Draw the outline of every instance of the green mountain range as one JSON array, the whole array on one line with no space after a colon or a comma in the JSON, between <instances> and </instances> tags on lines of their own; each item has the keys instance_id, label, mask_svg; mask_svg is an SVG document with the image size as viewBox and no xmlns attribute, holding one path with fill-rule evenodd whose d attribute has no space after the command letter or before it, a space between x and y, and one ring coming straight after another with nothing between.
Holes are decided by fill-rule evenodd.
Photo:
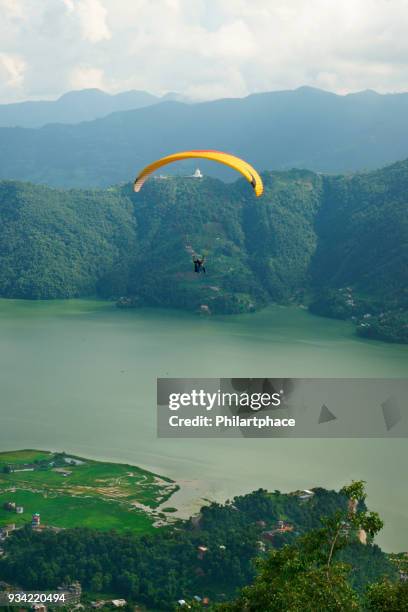
<instances>
[{"instance_id":1,"label":"green mountain range","mask_svg":"<svg viewBox=\"0 0 408 612\"><path fill-rule=\"evenodd\" d=\"M218 149L232 152L247 159L260 170L306 168L320 172L346 172L376 168L408 157L408 93L382 95L369 91L342 96L311 88L304 87L296 90L256 94L240 99L226 99L196 104L188 104L172 101L150 104L138 109L118 112L76 125L51 124L37 129L6 127L0 129L0 178L29 181L62 187L103 187L129 180L142 167L156 158L173 151L188 149ZM98 116L102 93L89 92L84 98L91 100L96 97L98 102L86 101L74 113L75 103L71 103L71 121ZM235 175L219 165L202 164L202 170L218 178L231 179ZM52 106L47 120L47 111L35 125L56 120L57 107ZM191 162L173 169L185 175L195 168ZM116 103L135 104L125 98L114 98ZM31 112L24 110L24 117L29 117ZM65 110L62 118L65 122L68 115Z\"/></svg>"},{"instance_id":2,"label":"green mountain range","mask_svg":"<svg viewBox=\"0 0 408 612\"><path fill-rule=\"evenodd\" d=\"M389 340L406 341L408 246L408 218L407 214L408 160L374 172L349 176L325 176L304 170L264 173L265 194L258 200L244 179L228 184L212 178L201 179L170 177L165 180L151 179L139 194L134 194L129 184L102 190L62 190L11 181L0 181L0 296L5 297L43 299L96 295L117 299L122 306L153 305L219 313L247 312L271 303L307 303L316 314L355 319L360 333ZM206 256L207 274L194 274L191 258L193 252Z\"/></svg>"}]
</instances>

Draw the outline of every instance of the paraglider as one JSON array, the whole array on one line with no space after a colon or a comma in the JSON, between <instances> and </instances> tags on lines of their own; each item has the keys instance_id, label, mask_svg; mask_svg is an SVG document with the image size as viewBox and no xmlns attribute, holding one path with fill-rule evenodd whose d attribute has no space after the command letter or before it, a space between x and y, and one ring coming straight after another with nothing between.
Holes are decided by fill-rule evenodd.
<instances>
[{"instance_id":1,"label":"paraglider","mask_svg":"<svg viewBox=\"0 0 408 612\"><path fill-rule=\"evenodd\" d=\"M181 160L199 158L211 160L228 166L241 173L252 186L257 197L261 196L263 192L263 185L262 180L258 173L249 163L238 157L231 154L213 150L190 150L169 155L155 161L147 166L139 173L134 182L134 191L139 192L150 175L158 169L165 165Z\"/></svg>"},{"instance_id":2,"label":"paraglider","mask_svg":"<svg viewBox=\"0 0 408 612\"><path fill-rule=\"evenodd\" d=\"M197 273L203 272L205 275L206 271L205 266L204 267L205 259L203 255L201 258L197 256L193 256L194 270Z\"/></svg>"},{"instance_id":3,"label":"paraglider","mask_svg":"<svg viewBox=\"0 0 408 612\"><path fill-rule=\"evenodd\" d=\"M163 166L175 162L187 159L193 159L197 158L211 160L225 165L239 172L252 186L257 198L263 194L263 183L260 176L253 166L244 160L232 154L214 150L190 150L172 154L159 159L148 165L139 172L134 182L134 191L139 192L150 175ZM198 274L206 272L204 255L200 256L192 252L192 256L194 267L194 272ZM193 177L203 176L197 170Z\"/></svg>"}]
</instances>

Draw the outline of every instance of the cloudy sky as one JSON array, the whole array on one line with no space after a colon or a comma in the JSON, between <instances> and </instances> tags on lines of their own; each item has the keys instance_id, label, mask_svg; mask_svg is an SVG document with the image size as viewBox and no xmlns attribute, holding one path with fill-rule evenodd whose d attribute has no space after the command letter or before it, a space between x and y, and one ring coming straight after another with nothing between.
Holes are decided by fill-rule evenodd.
<instances>
[{"instance_id":1,"label":"cloudy sky","mask_svg":"<svg viewBox=\"0 0 408 612\"><path fill-rule=\"evenodd\" d=\"M0 103L30 99L53 98L69 90L96 87L112 93L132 89L144 89L156 94L177 91L195 99L208 99L229 96L243 96L253 92L293 88L303 85L310 85L341 93L369 88L382 92L408 91L408 0L0 0Z\"/></svg>"}]
</instances>

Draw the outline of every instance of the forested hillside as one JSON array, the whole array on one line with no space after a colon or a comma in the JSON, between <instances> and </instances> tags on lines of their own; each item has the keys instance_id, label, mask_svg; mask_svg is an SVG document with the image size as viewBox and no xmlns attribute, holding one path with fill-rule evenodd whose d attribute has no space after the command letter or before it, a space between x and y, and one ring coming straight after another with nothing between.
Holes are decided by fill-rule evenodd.
<instances>
[{"instance_id":1,"label":"forested hillside","mask_svg":"<svg viewBox=\"0 0 408 612\"><path fill-rule=\"evenodd\" d=\"M44 187L5 181L0 183L0 292L3 297L43 298L71 297L96 294L99 279L127 254L136 248L135 220L132 211L132 204L117 193L86 191L58 191Z\"/></svg>"},{"instance_id":2,"label":"forested hillside","mask_svg":"<svg viewBox=\"0 0 408 612\"><path fill-rule=\"evenodd\" d=\"M407 240L408 236L408 165L405 161L375 172L347 177L324 177L323 205L316 221L316 230L319 237L319 242L312 268L313 277L316 283L323 286L332 285L337 286L356 285L368 293L378 295L386 292L391 296L398 294L407 287L404 283L408 262Z\"/></svg>"},{"instance_id":3,"label":"forested hillside","mask_svg":"<svg viewBox=\"0 0 408 612\"><path fill-rule=\"evenodd\" d=\"M408 94L381 95L371 91L341 96L316 89L304 87L293 91L282 91L256 94L240 99L227 99L197 104L185 104L175 101L169 101L134 110L114 113L108 116L76 125L50 124L38 129L18 128L0 128L0 178L22 180L62 187L104 187L128 180L142 167L158 157L179 150L205 148L230 151L249 160L260 170L284 170L296 167L325 172L343 172L371 169L408 157ZM218 178L230 178L234 175L219 164L202 164L205 172ZM192 162L171 171L188 174L195 168ZM91 104L87 115L93 112ZM94 105L97 110L99 99Z\"/></svg>"},{"instance_id":4,"label":"forested hillside","mask_svg":"<svg viewBox=\"0 0 408 612\"><path fill-rule=\"evenodd\" d=\"M214 314L251 311L272 301L311 303L311 309L318 314L357 320L360 333L393 340L405 340L406 334L408 247L408 217L407 212L408 162L401 162L379 171L351 176L323 176L304 170L264 173L265 194L257 200L245 180L228 185L216 179L151 179L139 194L134 194L129 184L104 190L61 190L9 181L0 182L0 293L1 297L48 298L96 295L120 300L121 306L154 305L198 310L203 306ZM205 254L207 274L193 274L191 253Z\"/></svg>"},{"instance_id":5,"label":"forested hillside","mask_svg":"<svg viewBox=\"0 0 408 612\"><path fill-rule=\"evenodd\" d=\"M5 556L0 561L0 571L3 580L31 590L55 590L59 585L79 579L87 599L98 599L106 593L112 593L156 610L174 610L176 602L179 598L192 599L196 595L209 597L211 604L234 596L237 589L252 581L256 573L254 558L259 557L266 560L273 551L284 551L283 545L296 546L306 534L329 541L329 535L312 531L322 529L325 516L347 516L347 499L343 493L317 488L309 501L302 501L297 494L270 493L262 489L243 496L238 496L222 505L215 503L203 507L199 515L185 522L178 521L173 526L157 530L152 534L138 536L131 533L121 534L91 529L66 529L55 533L51 528L38 533L29 526L17 531L7 540ZM340 547L335 547L335 558L350 565L349 588L354 595L362 594L367 585L387 576L395 584L397 572L385 554L370 538L366 546L357 541L355 530L343 523ZM362 503L361 510L364 517L366 507Z\"/></svg>"}]
</instances>

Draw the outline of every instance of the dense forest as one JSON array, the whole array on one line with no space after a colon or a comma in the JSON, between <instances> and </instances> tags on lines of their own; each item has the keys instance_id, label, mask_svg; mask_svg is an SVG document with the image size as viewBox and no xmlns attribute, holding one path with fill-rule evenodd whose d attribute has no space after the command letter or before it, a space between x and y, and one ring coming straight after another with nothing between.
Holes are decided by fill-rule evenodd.
<instances>
[{"instance_id":1,"label":"dense forest","mask_svg":"<svg viewBox=\"0 0 408 612\"><path fill-rule=\"evenodd\" d=\"M159 610L172 610L178 599L209 598L211 602L225 601L235 596L240 588L253 581L257 574L255 558L267 560L272 553L298 547L304 538L327 528L325 516L333 517L342 545L335 548L335 561L350 566L351 571L347 584L358 599L369 584L385 578L393 583L397 580L397 569L369 536L368 544L361 544L356 537L355 517L351 517L346 493L316 489L306 501L299 493L283 494L278 491L271 493L261 489L250 494L236 497L222 505L214 503L202 508L199 515L185 522L179 521L148 536L122 535L90 529L69 529L55 532L49 528L39 532L26 527L19 530L6 540L5 554L0 561L0 576L3 581L29 589L52 589L78 579L88 597L98 598L105 593L112 593ZM382 523L368 512L363 500L357 515L369 534L379 529ZM374 518L375 528L370 528Z\"/></svg>"},{"instance_id":2,"label":"dense forest","mask_svg":"<svg viewBox=\"0 0 408 612\"><path fill-rule=\"evenodd\" d=\"M324 176L304 170L264 173L265 194L257 200L244 179L228 185L213 178L195 179L183 178L151 179L139 194L134 194L128 183L103 190L60 190L11 181L0 181L0 297L43 299L97 295L118 300L121 306L149 305L199 310L203 305L208 313L249 312L270 303L307 303L315 314L354 320L359 334L391 341L408 342L407 312L408 296L408 217L407 213L408 165L407 160L375 172L345 176ZM191 254L205 254L207 274L195 275L192 270Z\"/></svg>"}]
</instances>

